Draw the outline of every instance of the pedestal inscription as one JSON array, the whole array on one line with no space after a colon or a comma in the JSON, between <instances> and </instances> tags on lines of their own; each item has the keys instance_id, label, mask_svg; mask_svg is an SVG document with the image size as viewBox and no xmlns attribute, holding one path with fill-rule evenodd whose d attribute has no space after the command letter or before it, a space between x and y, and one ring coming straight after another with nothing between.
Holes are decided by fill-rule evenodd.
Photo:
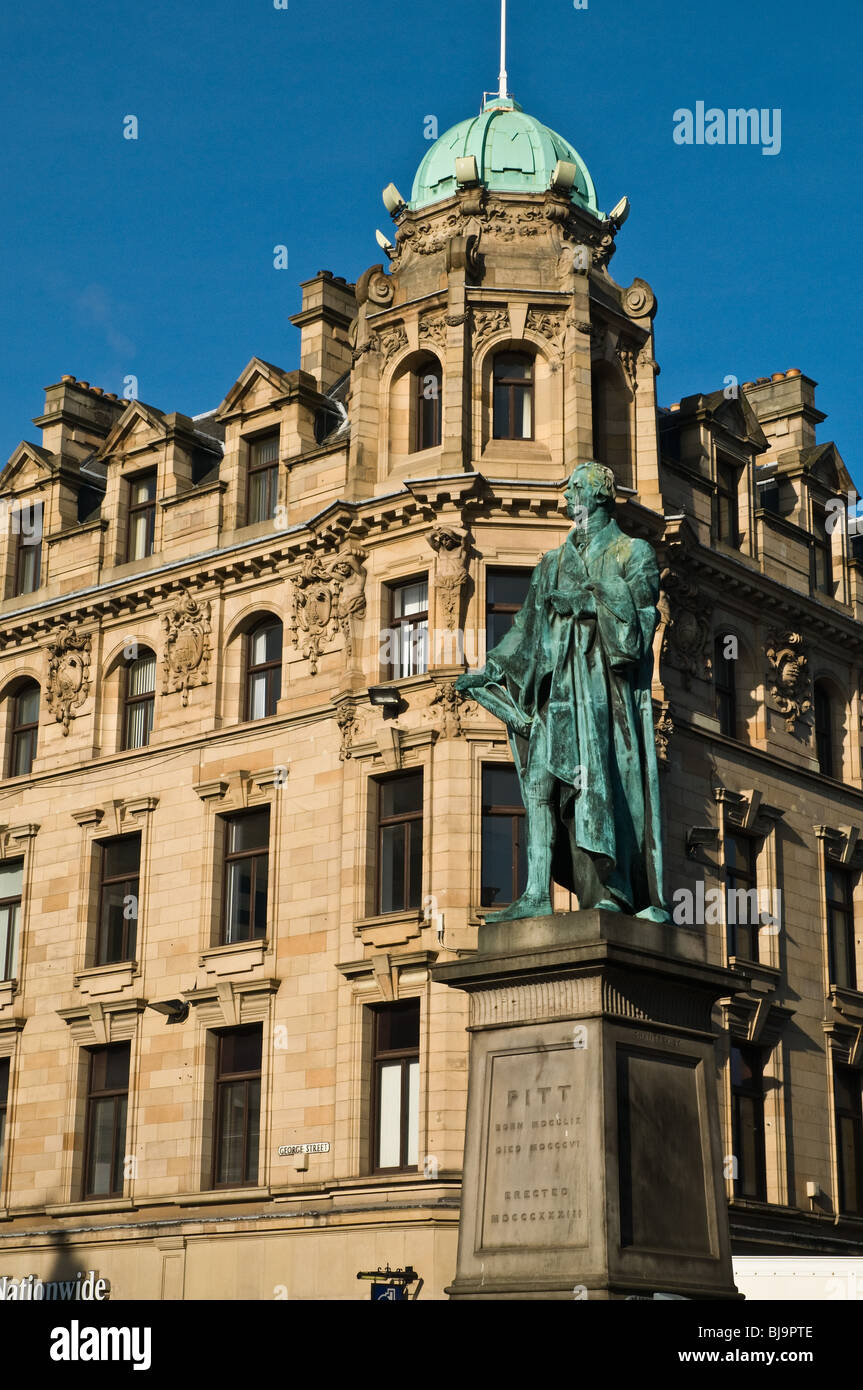
<instances>
[{"instance_id":1,"label":"pedestal inscription","mask_svg":"<svg viewBox=\"0 0 863 1390\"><path fill-rule=\"evenodd\" d=\"M512 1246L538 1248L587 1244L588 1240L586 1186L583 1149L584 1075L581 1055L570 1045L539 1051L533 1049L490 1054L487 1059L488 1113L478 1248L491 1249Z\"/></svg>"}]
</instances>

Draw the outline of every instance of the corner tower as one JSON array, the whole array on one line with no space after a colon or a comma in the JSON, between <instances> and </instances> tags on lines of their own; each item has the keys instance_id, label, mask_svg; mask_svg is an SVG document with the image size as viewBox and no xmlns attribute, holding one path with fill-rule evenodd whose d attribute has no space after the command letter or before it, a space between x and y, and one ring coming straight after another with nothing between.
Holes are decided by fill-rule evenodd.
<instances>
[{"instance_id":1,"label":"corner tower","mask_svg":"<svg viewBox=\"0 0 863 1390\"><path fill-rule=\"evenodd\" d=\"M617 233L630 209L624 197L608 216L600 210L588 168L571 143L524 111L510 95L486 96L479 114L450 127L427 151L415 175L409 200L389 184L383 199L395 222L395 244L378 234L390 264L371 267L358 281L351 410L351 482L357 496L371 488L384 491L408 477L463 472L516 480L564 480L577 461L593 456L613 467L619 488L632 489L646 506L659 504L653 317L657 302L648 284L640 278L624 289L608 273Z\"/></svg>"}]
</instances>

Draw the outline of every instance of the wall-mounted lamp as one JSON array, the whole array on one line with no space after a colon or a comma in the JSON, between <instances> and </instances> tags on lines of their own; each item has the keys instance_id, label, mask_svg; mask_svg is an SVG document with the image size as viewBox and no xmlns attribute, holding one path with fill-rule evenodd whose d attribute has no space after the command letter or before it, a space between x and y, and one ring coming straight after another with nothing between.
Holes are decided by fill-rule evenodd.
<instances>
[{"instance_id":1,"label":"wall-mounted lamp","mask_svg":"<svg viewBox=\"0 0 863 1390\"><path fill-rule=\"evenodd\" d=\"M407 205L405 201L394 183L390 183L383 191L382 196L384 205L387 211L394 217L398 215Z\"/></svg>"},{"instance_id":2,"label":"wall-mounted lamp","mask_svg":"<svg viewBox=\"0 0 863 1390\"><path fill-rule=\"evenodd\" d=\"M694 826L687 831L686 840L686 851L689 858L696 858L700 847L709 845L715 847L718 843L718 830L714 827Z\"/></svg>"},{"instance_id":3,"label":"wall-mounted lamp","mask_svg":"<svg viewBox=\"0 0 863 1390\"><path fill-rule=\"evenodd\" d=\"M182 1023L189 1015L189 1005L187 1001L175 999L148 1003L148 1007L154 1011L165 1016L169 1024Z\"/></svg>"},{"instance_id":4,"label":"wall-mounted lamp","mask_svg":"<svg viewBox=\"0 0 863 1390\"><path fill-rule=\"evenodd\" d=\"M384 718L394 718L404 706L399 690L393 686L384 686L368 687L368 695L371 705L382 709Z\"/></svg>"},{"instance_id":5,"label":"wall-mounted lamp","mask_svg":"<svg viewBox=\"0 0 863 1390\"><path fill-rule=\"evenodd\" d=\"M577 166L570 161L558 160L554 167L550 181L550 188L555 192L563 194L570 194L575 182L577 174Z\"/></svg>"},{"instance_id":6,"label":"wall-mounted lamp","mask_svg":"<svg viewBox=\"0 0 863 1390\"><path fill-rule=\"evenodd\" d=\"M479 177L477 161L474 155L459 157L455 158L455 168L456 182L461 186L467 186L479 183Z\"/></svg>"}]
</instances>

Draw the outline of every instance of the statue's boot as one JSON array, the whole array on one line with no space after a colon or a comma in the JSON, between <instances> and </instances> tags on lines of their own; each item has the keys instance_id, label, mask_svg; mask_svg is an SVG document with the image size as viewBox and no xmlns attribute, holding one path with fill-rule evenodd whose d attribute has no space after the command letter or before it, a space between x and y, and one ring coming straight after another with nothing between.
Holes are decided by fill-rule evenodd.
<instances>
[{"instance_id":1,"label":"statue's boot","mask_svg":"<svg viewBox=\"0 0 863 1390\"><path fill-rule=\"evenodd\" d=\"M522 895L505 909L485 917L488 923L507 920L552 915L550 891L551 865L555 831L554 815L549 802L537 800L528 795L526 801L528 870L527 884Z\"/></svg>"}]
</instances>

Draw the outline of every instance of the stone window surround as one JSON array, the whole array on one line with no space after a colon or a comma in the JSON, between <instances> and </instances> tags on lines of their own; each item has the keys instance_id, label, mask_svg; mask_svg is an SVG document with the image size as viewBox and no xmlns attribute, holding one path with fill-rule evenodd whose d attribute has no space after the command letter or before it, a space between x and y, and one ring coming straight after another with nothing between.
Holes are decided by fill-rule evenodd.
<instances>
[{"instance_id":1,"label":"stone window surround","mask_svg":"<svg viewBox=\"0 0 863 1390\"><path fill-rule=\"evenodd\" d=\"M203 882L210 885L209 897L203 906L199 935L200 962L210 976L222 976L268 965L274 961L281 916L281 903L275 887L280 881L283 794L289 784L284 766L252 773L241 771L194 785L194 789L205 807L204 862ZM265 938L225 945L221 940L223 906L225 821L232 815L266 807L270 809L267 924Z\"/></svg>"},{"instance_id":2,"label":"stone window surround","mask_svg":"<svg viewBox=\"0 0 863 1390\"><path fill-rule=\"evenodd\" d=\"M34 876L34 842L40 827L36 824L26 824L0 827L0 862L22 858L22 894L18 930L16 978L8 980L0 980L0 1028L11 1014L14 998L20 991L27 967L27 953L29 942L29 929L32 911L32 887ZM0 1056L7 1055L0 1051Z\"/></svg>"},{"instance_id":3,"label":"stone window surround","mask_svg":"<svg viewBox=\"0 0 863 1390\"><path fill-rule=\"evenodd\" d=\"M10 1062L4 1146L4 1150L0 1156L0 1221L8 1218L10 1214L5 1204L4 1195L10 1188L10 1175L12 1171L14 1143L16 1135L15 1124L15 1114L17 1090L17 1070L18 1044L19 1036L26 1023L26 1019L20 1016L4 1017L0 1011L0 1059Z\"/></svg>"},{"instance_id":4,"label":"stone window surround","mask_svg":"<svg viewBox=\"0 0 863 1390\"><path fill-rule=\"evenodd\" d=\"M429 892L432 845L432 803L431 750L436 737L435 730L402 730L391 724L378 730L376 739L354 745L351 757L361 774L358 784L358 811L351 835L350 851L352 862L363 868L359 904L360 914L354 918L352 925L355 935L371 939L377 929L386 929L387 924L401 925L400 941L420 935L422 928L422 907L383 915L375 913L377 860L377 827L375 798L370 785L382 776L396 772L421 771L423 775L422 860L421 905L425 902ZM418 683L429 683L429 677L425 675L409 679ZM396 944L389 938L386 944Z\"/></svg>"},{"instance_id":5,"label":"stone window surround","mask_svg":"<svg viewBox=\"0 0 863 1390\"><path fill-rule=\"evenodd\" d=\"M813 831L820 843L819 868L819 892L821 915L825 993L839 1013L847 1016L850 1020L863 1022L863 940L859 934L858 919L860 908L860 875L863 868L863 843L860 839L861 828L853 825L837 827L816 824ZM830 979L830 960L828 918L826 902L826 871L831 864L850 873L852 877L852 902L855 919L855 959L857 988L852 990L838 985Z\"/></svg>"},{"instance_id":6,"label":"stone window surround","mask_svg":"<svg viewBox=\"0 0 863 1390\"><path fill-rule=\"evenodd\" d=\"M126 1125L125 1158L138 1157L136 1138L138 1123L139 1097L138 1076L141 1051L141 1015L146 1007L146 999L127 996L120 1000L100 1002L56 1011L70 1029L72 1050L72 1083L67 1096L64 1133L73 1136L74 1142L61 1150L61 1171L60 1186L65 1198L60 1202L45 1205L46 1215L58 1216L129 1209L134 1206L135 1176L125 1176L122 1197L86 1199L82 1196L89 1054L87 1048L126 1041L130 1043L129 1086Z\"/></svg>"},{"instance_id":7,"label":"stone window surround","mask_svg":"<svg viewBox=\"0 0 863 1390\"><path fill-rule=\"evenodd\" d=\"M141 963L146 955L143 945L146 939L148 911L148 888L152 880L152 814L158 805L159 797L143 796L114 801L71 813L83 834L77 898L74 984L81 994L96 998L115 993L121 989L129 990L142 971ZM98 929L101 841L128 834L141 834L138 915L134 960L98 966L95 962Z\"/></svg>"},{"instance_id":8,"label":"stone window surround","mask_svg":"<svg viewBox=\"0 0 863 1390\"><path fill-rule=\"evenodd\" d=\"M839 1176L839 1157L838 1153L834 1082L835 1068L837 1064L850 1066L859 1073L863 1072L863 1016L860 1022L825 1024L826 1045L826 1076L829 1123L828 1148L831 1186L833 1195L832 1212L835 1218L859 1223L861 1218L852 1213L838 1212Z\"/></svg>"},{"instance_id":9,"label":"stone window surround","mask_svg":"<svg viewBox=\"0 0 863 1390\"><path fill-rule=\"evenodd\" d=\"M756 843L756 887L759 893L766 892L769 906L761 911L769 911L778 892L780 906L778 930L764 931L764 922L759 930L759 949L766 960L745 963L755 967L756 971L767 969L769 975L776 973L777 981L781 958L779 943L784 924L781 891L781 859L776 828L784 815L783 811L764 802L758 789L738 793L719 785L713 791L720 810L719 842L720 854L718 866L722 899L723 949L727 957L728 926L727 915L727 897L725 892L726 836L733 834L746 836ZM738 958L726 958L726 965Z\"/></svg>"}]
</instances>

